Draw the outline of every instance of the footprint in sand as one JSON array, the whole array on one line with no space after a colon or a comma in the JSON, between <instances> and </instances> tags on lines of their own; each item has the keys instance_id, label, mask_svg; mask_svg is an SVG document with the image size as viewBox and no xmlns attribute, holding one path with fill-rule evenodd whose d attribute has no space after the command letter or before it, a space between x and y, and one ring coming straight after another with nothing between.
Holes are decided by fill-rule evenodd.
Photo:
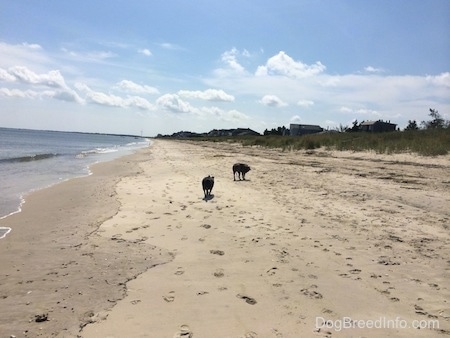
<instances>
[{"instance_id":1,"label":"footprint in sand","mask_svg":"<svg viewBox=\"0 0 450 338\"><path fill-rule=\"evenodd\" d=\"M185 325L182 325L177 333L175 333L174 338L189 338L193 337L193 334L189 327L190 326L183 324Z\"/></svg>"},{"instance_id":2,"label":"footprint in sand","mask_svg":"<svg viewBox=\"0 0 450 338\"><path fill-rule=\"evenodd\" d=\"M431 287L437 289L435 290L440 290L439 285L434 283L429 283L428 285Z\"/></svg>"},{"instance_id":3,"label":"footprint in sand","mask_svg":"<svg viewBox=\"0 0 450 338\"><path fill-rule=\"evenodd\" d=\"M266 271L267 275L271 276L274 275L275 275L276 271L278 268L276 267L272 267L272 268Z\"/></svg>"},{"instance_id":4,"label":"footprint in sand","mask_svg":"<svg viewBox=\"0 0 450 338\"><path fill-rule=\"evenodd\" d=\"M254 305L258 302L254 299L255 298L249 297L245 295L238 294L237 297L246 301L246 303L251 304L249 305Z\"/></svg>"},{"instance_id":5,"label":"footprint in sand","mask_svg":"<svg viewBox=\"0 0 450 338\"><path fill-rule=\"evenodd\" d=\"M305 288L299 291L301 292L306 296L307 296L310 298L318 299L322 299L323 298L322 294L316 291L309 289L316 289L317 287L317 285L312 285L308 288Z\"/></svg>"},{"instance_id":6,"label":"footprint in sand","mask_svg":"<svg viewBox=\"0 0 450 338\"><path fill-rule=\"evenodd\" d=\"M415 305L414 304L415 312L416 314L423 315L428 315L428 311L427 313L421 306Z\"/></svg>"},{"instance_id":7,"label":"footprint in sand","mask_svg":"<svg viewBox=\"0 0 450 338\"><path fill-rule=\"evenodd\" d=\"M328 314L332 314L334 312L332 310L325 308L323 308L322 311L322 313Z\"/></svg>"},{"instance_id":8,"label":"footprint in sand","mask_svg":"<svg viewBox=\"0 0 450 338\"><path fill-rule=\"evenodd\" d=\"M224 277L224 270L222 269L217 269L213 274L215 277L220 278Z\"/></svg>"},{"instance_id":9,"label":"footprint in sand","mask_svg":"<svg viewBox=\"0 0 450 338\"><path fill-rule=\"evenodd\" d=\"M167 296L163 296L163 299L167 302L173 302L175 299L176 298L172 295L165 295ZM173 292L174 291L170 292L173 293Z\"/></svg>"},{"instance_id":10,"label":"footprint in sand","mask_svg":"<svg viewBox=\"0 0 450 338\"><path fill-rule=\"evenodd\" d=\"M184 271L182 267L178 267L176 272L173 274L177 275L181 275L184 274Z\"/></svg>"}]
</instances>

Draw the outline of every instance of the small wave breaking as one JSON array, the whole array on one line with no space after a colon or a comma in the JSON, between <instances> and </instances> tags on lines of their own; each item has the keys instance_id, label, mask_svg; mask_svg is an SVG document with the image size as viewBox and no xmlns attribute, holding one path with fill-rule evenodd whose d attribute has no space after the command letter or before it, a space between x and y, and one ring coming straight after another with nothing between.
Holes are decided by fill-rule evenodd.
<instances>
[{"instance_id":1,"label":"small wave breaking","mask_svg":"<svg viewBox=\"0 0 450 338\"><path fill-rule=\"evenodd\" d=\"M97 148L95 149L86 151L82 151L82 152L76 155L76 158L83 158L90 155L103 154L113 153L118 151L118 149L116 148Z\"/></svg>"},{"instance_id":2,"label":"small wave breaking","mask_svg":"<svg viewBox=\"0 0 450 338\"><path fill-rule=\"evenodd\" d=\"M51 158L58 156L58 154L50 153L46 153L42 154L39 154L23 156L7 158L0 159L0 163L8 163L25 162L29 162L43 160Z\"/></svg>"}]
</instances>

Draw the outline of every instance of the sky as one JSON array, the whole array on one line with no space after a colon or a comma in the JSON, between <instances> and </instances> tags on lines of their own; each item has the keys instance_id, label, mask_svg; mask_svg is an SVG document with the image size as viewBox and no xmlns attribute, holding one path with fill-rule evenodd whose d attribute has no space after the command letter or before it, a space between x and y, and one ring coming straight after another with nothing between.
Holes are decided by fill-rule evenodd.
<instances>
[{"instance_id":1,"label":"sky","mask_svg":"<svg viewBox=\"0 0 450 338\"><path fill-rule=\"evenodd\" d=\"M65 0L0 0L0 127L107 133L153 136L181 131L206 132L213 129L250 128L258 132L294 123L319 125L327 130L351 125L353 121L381 120L396 123L402 130L411 120L428 121L430 108L437 109L444 118L450 119L450 1L446 0L252 0L154 0L150 1L132 0Z\"/></svg>"}]
</instances>

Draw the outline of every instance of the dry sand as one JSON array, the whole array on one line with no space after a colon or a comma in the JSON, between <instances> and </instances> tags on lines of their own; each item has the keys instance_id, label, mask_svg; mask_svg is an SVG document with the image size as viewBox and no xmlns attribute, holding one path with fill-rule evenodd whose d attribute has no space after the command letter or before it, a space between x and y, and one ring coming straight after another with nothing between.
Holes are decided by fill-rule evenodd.
<instances>
[{"instance_id":1,"label":"dry sand","mask_svg":"<svg viewBox=\"0 0 450 338\"><path fill-rule=\"evenodd\" d=\"M154 337L235 338L289 337L430 337L450 335L450 156L431 158L405 155L317 151L286 152L221 143L197 143L156 140L151 147L135 154L94 168L95 175L66 182L30 195L21 213L0 220L0 225L14 228L0 243L0 337ZM247 163L252 167L245 181L233 181L232 164L240 161ZM216 177L212 199L204 200L200 182L208 173ZM382 328L350 328L339 330L339 325L371 326ZM419 325L435 328L400 328ZM43 322L36 322L36 315L43 315Z\"/></svg>"}]
</instances>

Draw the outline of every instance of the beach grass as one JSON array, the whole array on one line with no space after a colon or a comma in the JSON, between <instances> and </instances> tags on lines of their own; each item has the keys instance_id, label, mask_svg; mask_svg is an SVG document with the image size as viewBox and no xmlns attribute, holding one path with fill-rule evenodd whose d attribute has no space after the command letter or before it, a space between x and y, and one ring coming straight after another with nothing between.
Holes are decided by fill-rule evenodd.
<instances>
[{"instance_id":1,"label":"beach grass","mask_svg":"<svg viewBox=\"0 0 450 338\"><path fill-rule=\"evenodd\" d=\"M399 132L371 133L362 132L348 133L330 132L292 137L288 136L273 135L265 136L237 136L203 137L189 138L190 140L203 141L240 143L244 146L258 146L272 148L278 148L284 151L291 150L309 150L323 148L328 150L365 151L372 151L381 154L415 153L424 156L430 156L447 155L450 150L450 128L445 129L437 129L406 131Z\"/></svg>"}]
</instances>

